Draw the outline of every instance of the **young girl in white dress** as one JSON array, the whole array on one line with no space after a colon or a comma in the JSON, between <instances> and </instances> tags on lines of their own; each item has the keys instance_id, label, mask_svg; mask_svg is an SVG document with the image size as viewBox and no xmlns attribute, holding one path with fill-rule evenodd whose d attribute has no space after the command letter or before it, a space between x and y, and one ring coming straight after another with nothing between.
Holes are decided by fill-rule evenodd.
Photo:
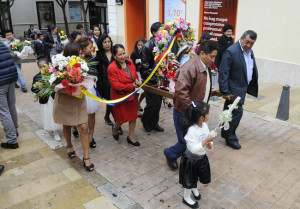
<instances>
[{"instance_id":1,"label":"young girl in white dress","mask_svg":"<svg viewBox=\"0 0 300 209\"><path fill-rule=\"evenodd\" d=\"M95 114L99 109L99 105L98 101L94 100L87 96L86 97L87 106L88 120L89 136L90 144L90 148L96 148L96 143L93 137L94 133L95 123ZM86 37L82 37L78 42L81 46L82 52L80 55L81 58L86 60L88 62L96 62L95 58L92 57L93 47L93 41ZM89 66L90 70L89 74L93 74L96 78L97 76L97 66L99 65L92 65L94 66ZM96 92L94 87L87 89L89 90L87 91L97 97Z\"/></svg>"},{"instance_id":2,"label":"young girl in white dress","mask_svg":"<svg viewBox=\"0 0 300 209\"><path fill-rule=\"evenodd\" d=\"M199 206L198 202L191 199L191 192L196 200L200 200L201 196L197 188L197 184L198 180L203 184L208 184L211 180L210 167L208 159L206 155L207 151L212 149L213 145L213 140L214 138L210 136L210 132L206 122L209 118L209 105L201 101L196 102L192 102L188 107L185 114L185 117L182 128L183 128L184 139L186 140L187 146L186 152L184 154L181 159L180 166L179 178L179 182L184 188L184 192L183 203L192 208L198 208Z\"/></svg>"},{"instance_id":3,"label":"young girl in white dress","mask_svg":"<svg viewBox=\"0 0 300 209\"><path fill-rule=\"evenodd\" d=\"M56 124L53 119L53 115L54 95L56 94L54 94L50 96L45 98L39 98L40 107L43 126L43 129L49 132L52 132L53 136L56 141L60 141L61 139L59 133L59 129L60 131L62 127L60 124ZM38 85L34 85L42 79L41 70L42 69L46 67L44 66L49 64L47 60L48 59L42 58L37 61L38 69L39 67L40 72L34 76L31 90L34 94L39 92Z\"/></svg>"}]
</instances>

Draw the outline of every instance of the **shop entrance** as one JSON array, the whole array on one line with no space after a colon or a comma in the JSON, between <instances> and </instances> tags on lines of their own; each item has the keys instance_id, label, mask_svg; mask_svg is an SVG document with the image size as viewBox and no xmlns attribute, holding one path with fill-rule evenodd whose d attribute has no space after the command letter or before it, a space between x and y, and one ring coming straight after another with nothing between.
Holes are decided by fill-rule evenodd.
<instances>
[{"instance_id":1,"label":"shop entrance","mask_svg":"<svg viewBox=\"0 0 300 209\"><path fill-rule=\"evenodd\" d=\"M125 2L124 0L125 12L125 37L126 51L128 55L130 55L134 49L135 42L140 38L146 38L146 1L148 0L126 0Z\"/></svg>"}]
</instances>

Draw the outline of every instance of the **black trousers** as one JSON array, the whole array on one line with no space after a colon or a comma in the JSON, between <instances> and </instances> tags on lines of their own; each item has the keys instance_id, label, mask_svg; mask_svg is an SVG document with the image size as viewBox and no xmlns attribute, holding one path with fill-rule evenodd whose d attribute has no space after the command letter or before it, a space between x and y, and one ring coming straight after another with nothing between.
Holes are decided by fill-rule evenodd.
<instances>
[{"instance_id":1,"label":"black trousers","mask_svg":"<svg viewBox=\"0 0 300 209\"><path fill-rule=\"evenodd\" d=\"M240 104L238 104L238 108L233 110L232 113L232 121L228 124L230 124L230 128L229 129L225 131L224 129L221 130L221 134L223 138L225 138L227 142L232 143L235 141L238 141L238 139L235 133L238 126L242 117L243 113L243 106ZM226 100L224 104L224 106L223 110L228 109L228 105L232 104L233 102L234 101L230 101Z\"/></svg>"},{"instance_id":2,"label":"black trousers","mask_svg":"<svg viewBox=\"0 0 300 209\"><path fill-rule=\"evenodd\" d=\"M156 126L158 125L160 108L161 108L162 96L148 92L149 91L143 91L145 92L146 102L146 107L144 108L144 112L141 120L142 120L143 125L151 128Z\"/></svg>"}]
</instances>

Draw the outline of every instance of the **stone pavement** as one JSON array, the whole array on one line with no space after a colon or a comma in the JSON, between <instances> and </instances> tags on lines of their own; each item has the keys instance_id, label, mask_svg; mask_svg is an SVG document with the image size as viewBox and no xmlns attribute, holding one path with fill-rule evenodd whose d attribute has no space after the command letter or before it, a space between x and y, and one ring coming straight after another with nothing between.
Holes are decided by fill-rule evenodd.
<instances>
[{"instance_id":1,"label":"stone pavement","mask_svg":"<svg viewBox=\"0 0 300 209\"><path fill-rule=\"evenodd\" d=\"M97 148L91 151L91 158L97 172L88 173L83 170L80 159L70 161L66 157L66 151L62 148L57 148L53 151L46 146L37 136L39 136L52 147L58 147L62 145L53 143L54 140L43 136L38 103L33 103L33 95L17 90L17 106L20 113L20 121L25 127L20 136L24 141L16 152L22 154L15 156L15 151L7 151L0 148L0 163L6 164L6 169L0 178L0 209L4 203L16 208L29 208L37 205L52 208L55 201L71 204L72 200L80 202L71 208L88 208L86 202L90 202L89 206L93 206L92 199L100 198L112 207L111 203L120 208L186 208L182 203L183 190L178 181L178 171L174 172L167 167L163 153L163 149L174 144L177 140L172 119L172 109L162 107L160 124L165 129L164 133L153 132L148 133L143 130L140 120L138 120L136 130L136 138L141 142L141 147L134 147L127 144L128 125L123 125L124 134L117 143L111 136L111 127L104 124L103 115L106 106L102 105L96 115L96 122L95 139L97 143ZM276 103L279 99L282 86L264 82L260 82L261 90L259 99L247 98L245 109L244 115L237 132L243 149L237 151L225 146L223 139L219 135L215 140L215 148L207 155L210 161L212 176L212 182L207 185L198 185L203 199L199 202L200 208L300 208L300 170L299 166L300 152L299 106L300 102L300 88L291 88L291 99L290 122L284 122L273 118L277 110ZM217 122L217 115L222 111L222 101L213 101L211 105L209 127L213 129ZM31 84L33 75L38 71L33 63L23 64L23 72L27 85ZM31 166L31 162L51 157L53 153L51 163L47 163L40 166ZM74 139L73 143L78 156L82 156L82 151L79 139ZM56 193L65 188L75 194L63 195ZM81 181L69 190L63 186L77 181ZM38 196L32 197L37 192L31 188L41 188ZM82 181L87 189L80 192ZM33 167L30 173L26 173L26 167ZM25 153L36 153L34 156L27 157ZM57 204L56 208L69 208ZM3 131L0 137L4 140ZM42 171L43 165L48 168ZM43 180L36 180L39 176ZM108 208L99 206L94 208ZM10 180L7 176L16 179Z\"/></svg>"}]
</instances>

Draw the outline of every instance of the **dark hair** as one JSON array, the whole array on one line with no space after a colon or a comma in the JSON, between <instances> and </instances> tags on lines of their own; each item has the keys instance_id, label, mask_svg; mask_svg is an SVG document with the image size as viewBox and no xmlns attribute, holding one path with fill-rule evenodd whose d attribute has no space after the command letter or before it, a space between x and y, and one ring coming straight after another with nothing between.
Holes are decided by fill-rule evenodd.
<instances>
[{"instance_id":1,"label":"dark hair","mask_svg":"<svg viewBox=\"0 0 300 209\"><path fill-rule=\"evenodd\" d=\"M54 25L48 26L48 32L50 32L54 30L57 26L53 24Z\"/></svg>"},{"instance_id":2,"label":"dark hair","mask_svg":"<svg viewBox=\"0 0 300 209\"><path fill-rule=\"evenodd\" d=\"M37 36L37 38L41 38L39 37L43 35L42 33L38 33Z\"/></svg>"},{"instance_id":3,"label":"dark hair","mask_svg":"<svg viewBox=\"0 0 300 209\"><path fill-rule=\"evenodd\" d=\"M230 24L226 24L223 28L223 33L227 32L226 31L231 29L233 32L233 26Z\"/></svg>"},{"instance_id":4,"label":"dark hair","mask_svg":"<svg viewBox=\"0 0 300 209\"><path fill-rule=\"evenodd\" d=\"M213 37L212 36L211 34L207 32L203 32L198 43L199 44L200 44L204 41L202 40L209 40Z\"/></svg>"},{"instance_id":5,"label":"dark hair","mask_svg":"<svg viewBox=\"0 0 300 209\"><path fill-rule=\"evenodd\" d=\"M102 44L106 38L109 38L111 42L111 52L112 50L113 43L111 39L111 37L107 34L105 33L103 34L99 37L97 45L98 45L99 54L100 53L104 53L103 45Z\"/></svg>"},{"instance_id":6,"label":"dark hair","mask_svg":"<svg viewBox=\"0 0 300 209\"><path fill-rule=\"evenodd\" d=\"M83 25L79 24L77 26L76 24L76 29L80 29L83 28Z\"/></svg>"},{"instance_id":7,"label":"dark hair","mask_svg":"<svg viewBox=\"0 0 300 209\"><path fill-rule=\"evenodd\" d=\"M65 47L63 52L63 56L79 56L79 51L81 50L81 46L77 43L73 42L68 43Z\"/></svg>"},{"instance_id":8,"label":"dark hair","mask_svg":"<svg viewBox=\"0 0 300 209\"><path fill-rule=\"evenodd\" d=\"M37 65L40 65L38 64L44 61L47 63L48 66L49 62L48 59L44 58L41 58L37 60Z\"/></svg>"},{"instance_id":9,"label":"dark hair","mask_svg":"<svg viewBox=\"0 0 300 209\"><path fill-rule=\"evenodd\" d=\"M97 25L93 25L92 28L92 32L93 32L95 28L99 28L100 34L101 36L101 30L99 26Z\"/></svg>"},{"instance_id":10,"label":"dark hair","mask_svg":"<svg viewBox=\"0 0 300 209\"><path fill-rule=\"evenodd\" d=\"M125 50L125 47L121 44L115 44L112 48L112 54L115 55L116 55L117 52L119 48L121 48Z\"/></svg>"},{"instance_id":11,"label":"dark hair","mask_svg":"<svg viewBox=\"0 0 300 209\"><path fill-rule=\"evenodd\" d=\"M188 106L185 112L185 117L182 124L183 136L185 136L186 135L189 128L190 127L198 123L201 116L205 117L209 112L209 106L207 103L200 101L196 101L194 102ZM195 108L194 106L195 104Z\"/></svg>"},{"instance_id":12,"label":"dark hair","mask_svg":"<svg viewBox=\"0 0 300 209\"><path fill-rule=\"evenodd\" d=\"M197 55L199 55L202 50L205 54L210 54L213 52L211 51L217 50L217 45L212 41L204 41L203 43L202 41L197 52Z\"/></svg>"},{"instance_id":13,"label":"dark hair","mask_svg":"<svg viewBox=\"0 0 300 209\"><path fill-rule=\"evenodd\" d=\"M30 24L30 28L31 26L35 27L34 26L33 24Z\"/></svg>"},{"instance_id":14,"label":"dark hair","mask_svg":"<svg viewBox=\"0 0 300 209\"><path fill-rule=\"evenodd\" d=\"M138 53L138 49L137 46L139 42L143 42L144 45L147 41L145 40L147 39L141 38L137 40L135 44L134 51L132 52Z\"/></svg>"},{"instance_id":15,"label":"dark hair","mask_svg":"<svg viewBox=\"0 0 300 209\"><path fill-rule=\"evenodd\" d=\"M88 39L90 38L85 37L81 37L77 43L81 46L81 49L83 49L87 47L90 43L93 43L92 40Z\"/></svg>"},{"instance_id":16,"label":"dark hair","mask_svg":"<svg viewBox=\"0 0 300 209\"><path fill-rule=\"evenodd\" d=\"M252 30L248 30L244 32L242 36L242 39L245 39L248 34L249 36L252 40L256 40L257 38L257 33Z\"/></svg>"},{"instance_id":17,"label":"dark hair","mask_svg":"<svg viewBox=\"0 0 300 209\"><path fill-rule=\"evenodd\" d=\"M69 42L74 42L78 35L81 35L81 33L77 31L72 31L74 32L71 32L69 40L71 41Z\"/></svg>"},{"instance_id":18,"label":"dark hair","mask_svg":"<svg viewBox=\"0 0 300 209\"><path fill-rule=\"evenodd\" d=\"M163 23L157 22L156 22L151 25L151 29L150 29L152 36L153 34L153 33L158 31L162 24Z\"/></svg>"},{"instance_id":19,"label":"dark hair","mask_svg":"<svg viewBox=\"0 0 300 209\"><path fill-rule=\"evenodd\" d=\"M8 31L5 31L5 35L8 33L12 33L12 34L14 33L10 30L6 30Z\"/></svg>"}]
</instances>

